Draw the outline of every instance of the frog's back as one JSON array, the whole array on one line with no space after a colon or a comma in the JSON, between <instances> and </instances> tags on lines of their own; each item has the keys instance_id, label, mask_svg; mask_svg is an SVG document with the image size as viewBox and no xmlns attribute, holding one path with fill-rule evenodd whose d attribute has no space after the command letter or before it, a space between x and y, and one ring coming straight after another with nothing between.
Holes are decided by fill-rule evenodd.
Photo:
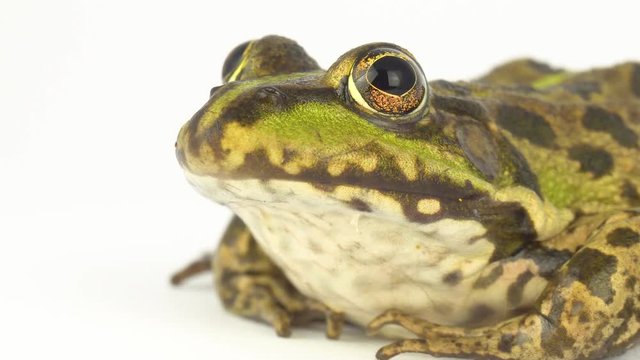
<instances>
[{"instance_id":1,"label":"frog's back","mask_svg":"<svg viewBox=\"0 0 640 360\"><path fill-rule=\"evenodd\" d=\"M560 207L568 207L580 212L595 212L640 206L640 63L626 63L611 67L578 73L572 73L560 70L529 60L520 60L499 67L481 79L466 85L473 97L480 100L495 123L527 159L528 164L537 176L540 188L544 196Z\"/></svg>"}]
</instances>

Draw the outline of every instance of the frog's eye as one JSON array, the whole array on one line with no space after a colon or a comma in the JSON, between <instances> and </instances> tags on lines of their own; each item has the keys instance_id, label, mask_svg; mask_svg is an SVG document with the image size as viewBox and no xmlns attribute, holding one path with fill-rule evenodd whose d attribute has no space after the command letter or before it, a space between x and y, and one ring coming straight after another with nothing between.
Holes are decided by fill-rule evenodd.
<instances>
[{"instance_id":1,"label":"frog's eye","mask_svg":"<svg viewBox=\"0 0 640 360\"><path fill-rule=\"evenodd\" d=\"M222 71L222 77L224 82L227 83L236 80L242 70L243 65L245 61L245 55L252 41L247 41L235 47L229 54L225 60Z\"/></svg>"},{"instance_id":2,"label":"frog's eye","mask_svg":"<svg viewBox=\"0 0 640 360\"><path fill-rule=\"evenodd\" d=\"M387 122L399 124L419 120L427 109L428 86L421 68L410 55L397 49L389 48L377 48L367 53L355 62L348 80L348 90L351 97L366 113L383 116Z\"/></svg>"}]
</instances>

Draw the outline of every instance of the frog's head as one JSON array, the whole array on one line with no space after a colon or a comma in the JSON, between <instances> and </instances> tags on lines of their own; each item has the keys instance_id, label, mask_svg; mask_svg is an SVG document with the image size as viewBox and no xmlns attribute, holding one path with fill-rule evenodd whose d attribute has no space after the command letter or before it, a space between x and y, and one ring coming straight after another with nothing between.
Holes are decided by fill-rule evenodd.
<instances>
[{"instance_id":1,"label":"frog's head","mask_svg":"<svg viewBox=\"0 0 640 360\"><path fill-rule=\"evenodd\" d=\"M180 131L176 150L179 161L188 174L222 180L256 179L261 181L284 180L308 184L336 196L337 188L350 188L380 193L393 197L400 203L405 216L413 221L429 221L454 214L481 217L483 207L497 206L492 200L501 189L520 184L536 193L535 179L517 152L488 121L481 105L466 103L451 96L453 84L442 82L428 84L422 69L412 54L397 45L386 43L376 43L360 46L344 54L326 71L319 69L315 62L292 40L271 36L246 43L233 50L225 63L223 73L226 84L213 89L209 100ZM365 209L377 206L351 194L341 196L344 201ZM516 206L514 212L523 210Z\"/></svg>"}]
</instances>

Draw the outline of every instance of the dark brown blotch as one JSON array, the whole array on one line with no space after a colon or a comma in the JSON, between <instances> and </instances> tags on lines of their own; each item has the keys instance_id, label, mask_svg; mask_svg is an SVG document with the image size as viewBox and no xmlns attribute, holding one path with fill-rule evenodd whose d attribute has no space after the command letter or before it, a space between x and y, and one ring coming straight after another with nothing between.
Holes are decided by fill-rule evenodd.
<instances>
[{"instance_id":1,"label":"dark brown blotch","mask_svg":"<svg viewBox=\"0 0 640 360\"><path fill-rule=\"evenodd\" d=\"M334 184L326 183L314 183L312 182L311 184L313 188L314 188L321 191L329 193L334 192L338 185Z\"/></svg>"},{"instance_id":2,"label":"dark brown blotch","mask_svg":"<svg viewBox=\"0 0 640 360\"><path fill-rule=\"evenodd\" d=\"M282 164L287 164L297 156L297 151L293 149L288 148L284 148L283 151Z\"/></svg>"},{"instance_id":3,"label":"dark brown blotch","mask_svg":"<svg viewBox=\"0 0 640 360\"><path fill-rule=\"evenodd\" d=\"M590 248L585 248L577 252L568 264L567 280L572 281L578 281L584 284L593 295L598 297L607 303L612 303L615 292L612 285L611 278L616 271L617 265L617 259L613 256L605 254L597 250Z\"/></svg>"},{"instance_id":4,"label":"dark brown blotch","mask_svg":"<svg viewBox=\"0 0 640 360\"><path fill-rule=\"evenodd\" d=\"M640 204L640 195L635 185L629 181L627 179L622 186L621 196L622 194L622 196L630 201L632 205Z\"/></svg>"},{"instance_id":5,"label":"dark brown blotch","mask_svg":"<svg viewBox=\"0 0 640 360\"><path fill-rule=\"evenodd\" d=\"M603 132L610 134L614 140L624 147L637 147L638 135L626 126L621 116L616 113L611 112L599 107L593 106L587 108L582 120L584 126L588 129L596 131Z\"/></svg>"},{"instance_id":6,"label":"dark brown blotch","mask_svg":"<svg viewBox=\"0 0 640 360\"><path fill-rule=\"evenodd\" d=\"M548 122L541 115L518 106L514 106L506 105L499 108L497 114L497 121L499 125L517 137L525 139L536 145L548 148L552 148L555 141L556 135Z\"/></svg>"},{"instance_id":7,"label":"dark brown blotch","mask_svg":"<svg viewBox=\"0 0 640 360\"><path fill-rule=\"evenodd\" d=\"M504 271L503 266L499 265L495 267L487 274L478 278L474 283L473 286L474 289L483 289L487 288L493 284L503 275Z\"/></svg>"},{"instance_id":8,"label":"dark brown blotch","mask_svg":"<svg viewBox=\"0 0 640 360\"><path fill-rule=\"evenodd\" d=\"M589 313L585 312L581 312L578 318L578 321L581 323L587 323L591 321L591 319L589 315Z\"/></svg>"},{"instance_id":9,"label":"dark brown blotch","mask_svg":"<svg viewBox=\"0 0 640 360\"><path fill-rule=\"evenodd\" d=\"M519 305L522 301L524 289L528 283L534 276L534 275L531 271L527 270L518 276L515 282L509 286L507 293L507 298L510 305L515 306Z\"/></svg>"},{"instance_id":10,"label":"dark brown blotch","mask_svg":"<svg viewBox=\"0 0 640 360\"><path fill-rule=\"evenodd\" d=\"M637 277L631 276L627 278L627 279L625 282L625 287L630 290L633 290L635 287L638 281Z\"/></svg>"},{"instance_id":11,"label":"dark brown blotch","mask_svg":"<svg viewBox=\"0 0 640 360\"><path fill-rule=\"evenodd\" d=\"M632 229L628 227L624 227L615 229L608 234L607 235L607 240L608 244L618 247L630 247L636 244L640 243L640 234Z\"/></svg>"},{"instance_id":12,"label":"dark brown blotch","mask_svg":"<svg viewBox=\"0 0 640 360\"><path fill-rule=\"evenodd\" d=\"M549 280L556 275L558 268L572 257L574 253L567 250L562 250L562 251L546 247L540 243L536 243L527 248L518 255L515 259L527 259L533 261L536 265L538 269L537 275Z\"/></svg>"},{"instance_id":13,"label":"dark brown blotch","mask_svg":"<svg viewBox=\"0 0 640 360\"><path fill-rule=\"evenodd\" d=\"M505 353L510 353L512 349L514 340L514 336L511 334L503 334L500 339L500 340L498 344L498 350Z\"/></svg>"},{"instance_id":14,"label":"dark brown blotch","mask_svg":"<svg viewBox=\"0 0 640 360\"><path fill-rule=\"evenodd\" d=\"M580 162L580 171L592 173L595 178L599 178L609 173L613 169L614 161L612 155L604 149L597 148L590 145L583 144L581 145L577 145L569 149L569 157L573 160Z\"/></svg>"},{"instance_id":15,"label":"dark brown blotch","mask_svg":"<svg viewBox=\"0 0 640 360\"><path fill-rule=\"evenodd\" d=\"M370 212L372 211L371 207L367 203L360 199L356 198L352 198L349 202L350 207L356 210L366 212Z\"/></svg>"},{"instance_id":16,"label":"dark brown blotch","mask_svg":"<svg viewBox=\"0 0 640 360\"><path fill-rule=\"evenodd\" d=\"M486 322L490 318L495 315L495 310L487 305L485 304L478 304L471 307L468 323L473 325L474 324L482 324Z\"/></svg>"},{"instance_id":17,"label":"dark brown blotch","mask_svg":"<svg viewBox=\"0 0 640 360\"><path fill-rule=\"evenodd\" d=\"M456 270L449 273L444 276L442 280L445 284L452 286L459 284L462 279L463 276L461 271L460 270Z\"/></svg>"}]
</instances>

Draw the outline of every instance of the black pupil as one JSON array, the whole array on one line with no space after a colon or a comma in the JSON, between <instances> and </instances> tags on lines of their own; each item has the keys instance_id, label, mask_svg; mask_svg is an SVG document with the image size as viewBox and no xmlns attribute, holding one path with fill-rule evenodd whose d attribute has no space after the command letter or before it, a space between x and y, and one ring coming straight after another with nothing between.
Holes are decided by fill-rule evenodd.
<instances>
[{"instance_id":1,"label":"black pupil","mask_svg":"<svg viewBox=\"0 0 640 360\"><path fill-rule=\"evenodd\" d=\"M222 71L222 75L223 79L230 75L237 67L242 58L244 52L249 44L249 42L245 42L235 47L230 53L227 57L224 63Z\"/></svg>"},{"instance_id":2,"label":"black pupil","mask_svg":"<svg viewBox=\"0 0 640 360\"><path fill-rule=\"evenodd\" d=\"M375 61L369 68L366 75L369 82L378 89L387 93L400 96L405 93L413 87L416 79L415 74L411 66L406 60L393 56L385 56Z\"/></svg>"}]
</instances>

